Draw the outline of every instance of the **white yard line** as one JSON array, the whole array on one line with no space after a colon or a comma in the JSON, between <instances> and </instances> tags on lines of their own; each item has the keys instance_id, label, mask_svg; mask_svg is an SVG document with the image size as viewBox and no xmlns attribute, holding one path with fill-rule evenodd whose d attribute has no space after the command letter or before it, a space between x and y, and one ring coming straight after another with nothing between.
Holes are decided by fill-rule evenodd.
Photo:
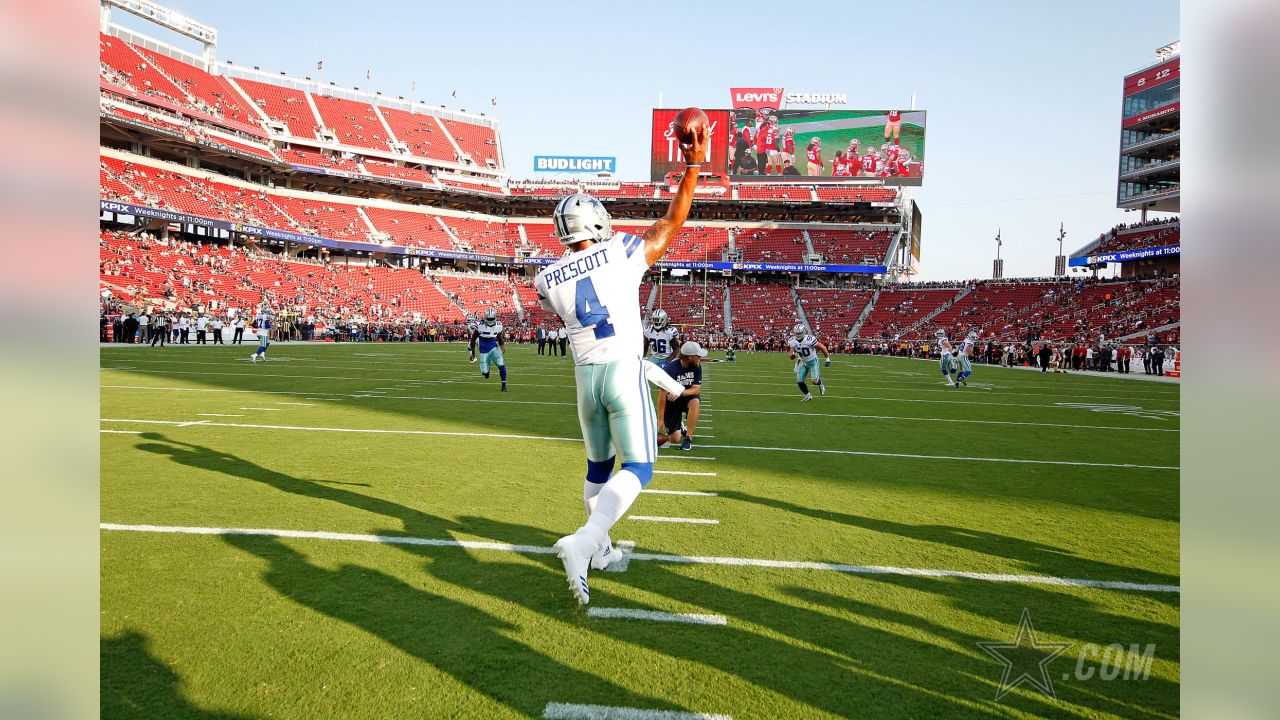
<instances>
[{"instance_id":1,"label":"white yard line","mask_svg":"<svg viewBox=\"0 0 1280 720\"><path fill-rule=\"evenodd\" d=\"M1125 463L1106 463L1082 461L1029 459L964 456L935 455L832 449L794 448L763 446L707 444L701 447L771 452L785 452L958 461L1093 467L1105 467L1168 470L1179 470L1179 466L1168 466ZM203 427L245 428L290 431L391 434L479 437L564 442L582 442L579 438L525 435L510 433L476 433L441 431L297 426L236 423L202 422ZM184 421L137 419L100 418L101 423L135 423L180 426ZM676 450L659 456L665 459L714 460L714 457L689 456ZM248 410L256 408L240 408Z\"/></svg>"},{"instance_id":2,"label":"white yard line","mask_svg":"<svg viewBox=\"0 0 1280 720\"><path fill-rule=\"evenodd\" d=\"M313 403L303 403L293 402L279 401L275 403L281 405L300 406L309 407L313 407L316 405Z\"/></svg>"},{"instance_id":3,"label":"white yard line","mask_svg":"<svg viewBox=\"0 0 1280 720\"><path fill-rule=\"evenodd\" d=\"M712 497L718 496L716 492L692 491L669 490L659 489L645 489L641 491L646 494L657 494L672 495L689 496Z\"/></svg>"},{"instance_id":4,"label":"white yard line","mask_svg":"<svg viewBox=\"0 0 1280 720\"><path fill-rule=\"evenodd\" d=\"M135 435L140 434L144 431L117 430L111 429L100 429L100 433L113 434L133 434Z\"/></svg>"},{"instance_id":5,"label":"white yard line","mask_svg":"<svg viewBox=\"0 0 1280 720\"><path fill-rule=\"evenodd\" d=\"M707 625L727 625L726 616L713 614L672 613L650 610L622 608L606 608L593 606L588 609L587 615L591 617L614 619L632 619L653 621Z\"/></svg>"},{"instance_id":6,"label":"white yard line","mask_svg":"<svg viewBox=\"0 0 1280 720\"><path fill-rule=\"evenodd\" d=\"M272 408L250 407L242 407L238 409L252 411L280 411L280 408Z\"/></svg>"},{"instance_id":7,"label":"white yard line","mask_svg":"<svg viewBox=\"0 0 1280 720\"><path fill-rule=\"evenodd\" d=\"M689 518L683 518L656 516L634 515L627 515L625 519L640 521L670 523L713 525L718 525L721 521L713 519Z\"/></svg>"},{"instance_id":8,"label":"white yard line","mask_svg":"<svg viewBox=\"0 0 1280 720\"><path fill-rule=\"evenodd\" d=\"M625 707L551 702L544 707L543 720L733 720L731 716L726 715L667 710L657 710Z\"/></svg>"},{"instance_id":9,"label":"white yard line","mask_svg":"<svg viewBox=\"0 0 1280 720\"><path fill-rule=\"evenodd\" d=\"M243 417L243 414L211 413L197 413L198 416L211 417Z\"/></svg>"},{"instance_id":10,"label":"white yard line","mask_svg":"<svg viewBox=\"0 0 1280 720\"><path fill-rule=\"evenodd\" d=\"M677 471L671 470L655 470L654 474L674 475L697 476L702 476L713 477L718 476L716 472Z\"/></svg>"},{"instance_id":11,"label":"white yard line","mask_svg":"<svg viewBox=\"0 0 1280 720\"><path fill-rule=\"evenodd\" d=\"M903 416L871 415L816 412L747 410L724 410L723 412L734 413L803 416L818 418L834 417L840 418L929 422L1006 425L1087 429L1100 429L1122 431L1167 432L1180 433L1180 428L1157 428L1092 425L1014 421L938 418Z\"/></svg>"},{"instance_id":12,"label":"white yard line","mask_svg":"<svg viewBox=\"0 0 1280 720\"><path fill-rule=\"evenodd\" d=\"M631 560L683 564L702 564L836 572L867 575L897 575L954 578L989 582L1030 584L1153 592L1180 593L1180 586L1104 580L1078 579L1039 575L976 572L942 569L842 564L837 563L724 557L687 556L644 553L628 555ZM165 534L224 535L242 535L439 547L451 547L542 555L552 555L557 551L551 546L519 545L506 543L332 532L268 529L169 526L136 524L100 523L101 530Z\"/></svg>"}]
</instances>

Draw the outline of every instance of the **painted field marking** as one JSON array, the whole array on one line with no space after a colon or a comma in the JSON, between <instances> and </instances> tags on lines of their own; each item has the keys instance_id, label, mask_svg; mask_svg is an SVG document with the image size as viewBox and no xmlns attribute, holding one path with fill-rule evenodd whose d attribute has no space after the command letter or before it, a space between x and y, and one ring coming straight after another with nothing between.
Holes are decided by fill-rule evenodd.
<instances>
[{"instance_id":1,"label":"painted field marking","mask_svg":"<svg viewBox=\"0 0 1280 720\"><path fill-rule=\"evenodd\" d=\"M717 496L716 492L693 491L667 490L659 489L644 489L641 493L650 494L658 494L688 496L713 497Z\"/></svg>"},{"instance_id":2,"label":"painted field marking","mask_svg":"<svg viewBox=\"0 0 1280 720\"><path fill-rule=\"evenodd\" d=\"M273 408L251 407L242 407L238 409L244 410L255 411L280 411L280 408Z\"/></svg>"},{"instance_id":3,"label":"painted field marking","mask_svg":"<svg viewBox=\"0 0 1280 720\"><path fill-rule=\"evenodd\" d=\"M541 405L570 406L577 407L574 402L485 399L433 397L429 396L398 396L372 395L353 393L332 393L328 398L306 397L305 399L339 402L344 398L372 398L456 402ZM243 394L280 395L294 396L303 395L317 395L314 391L303 392L293 391L250 390L215 388L196 388L118 385L100 385L101 388L177 392L239 393Z\"/></svg>"},{"instance_id":4,"label":"painted field marking","mask_svg":"<svg viewBox=\"0 0 1280 720\"><path fill-rule=\"evenodd\" d=\"M298 406L313 407L316 405L313 403L303 403L295 402L279 401L275 404L283 405Z\"/></svg>"},{"instance_id":5,"label":"painted field marking","mask_svg":"<svg viewBox=\"0 0 1280 720\"><path fill-rule=\"evenodd\" d=\"M628 515L626 519L640 521L691 524L714 525L718 525L721 521L713 519L687 518L683 518L656 516L634 515Z\"/></svg>"},{"instance_id":6,"label":"painted field marking","mask_svg":"<svg viewBox=\"0 0 1280 720\"><path fill-rule=\"evenodd\" d=\"M727 715L667 710L659 710L625 707L549 702L544 709L543 720L733 720Z\"/></svg>"},{"instance_id":7,"label":"painted field marking","mask_svg":"<svg viewBox=\"0 0 1280 720\"><path fill-rule=\"evenodd\" d=\"M1180 433L1180 428L1154 428L1072 424L989 420L938 418L903 416L871 415L816 412L812 413L791 411L735 410L726 410L723 412L736 413L805 416L816 418L835 417L841 418L954 423L1008 425L1088 429L1101 429L1123 431L1168 432Z\"/></svg>"},{"instance_id":8,"label":"painted field marking","mask_svg":"<svg viewBox=\"0 0 1280 720\"><path fill-rule=\"evenodd\" d=\"M133 434L135 435L140 434L144 431L117 430L111 429L100 429L100 433L115 434Z\"/></svg>"},{"instance_id":9,"label":"painted field marking","mask_svg":"<svg viewBox=\"0 0 1280 720\"><path fill-rule=\"evenodd\" d=\"M727 625L727 619L724 615L685 613L672 613L650 610L622 608L606 608L593 606L588 609L588 616L592 617L612 619L632 619L653 621L707 625Z\"/></svg>"},{"instance_id":10,"label":"painted field marking","mask_svg":"<svg viewBox=\"0 0 1280 720\"><path fill-rule=\"evenodd\" d=\"M211 417L243 417L243 414L236 414L214 413L197 413L198 416Z\"/></svg>"},{"instance_id":11,"label":"painted field marking","mask_svg":"<svg viewBox=\"0 0 1280 720\"><path fill-rule=\"evenodd\" d=\"M633 560L683 564L703 564L786 569L825 571L867 575L900 575L964 579L991 582L1029 584L1152 592L1181 593L1178 585L1138 583L1119 581L1066 578L1041 575L976 572L942 569L842 564L838 563L704 556L688 556L642 553L631 553L623 557ZM464 541L406 536L386 536L335 532L270 529L164 526L142 524L100 523L101 530L153 533L207 535L243 535L374 543L382 544L464 548L538 555L554 555L554 547L479 541Z\"/></svg>"},{"instance_id":12,"label":"painted field marking","mask_svg":"<svg viewBox=\"0 0 1280 720\"><path fill-rule=\"evenodd\" d=\"M1168 466L1120 463L1106 463L1079 461L1026 459L936 455L847 450L708 444L705 448L733 449L772 452L786 452L938 460L1095 467L1106 467L1169 470L1179 470L1179 466ZM424 435L513 439L565 442L581 442L580 438L524 435L509 433L473 433L446 431L347 428L204 422L205 427L216 427L323 432ZM100 418L100 422L172 425L183 425L181 421L133 419ZM715 460L714 457L686 455L677 450L659 455L665 459ZM274 410L270 408L240 408L245 410L254 409Z\"/></svg>"},{"instance_id":13,"label":"painted field marking","mask_svg":"<svg viewBox=\"0 0 1280 720\"><path fill-rule=\"evenodd\" d=\"M654 474L676 475L695 476L702 476L713 477L718 476L716 472L677 471L669 470L653 470Z\"/></svg>"},{"instance_id":14,"label":"painted field marking","mask_svg":"<svg viewBox=\"0 0 1280 720\"><path fill-rule=\"evenodd\" d=\"M201 425L206 424L212 422L207 420L202 420L200 421L193 421L180 423L175 426L180 427L187 427L195 425Z\"/></svg>"},{"instance_id":15,"label":"painted field marking","mask_svg":"<svg viewBox=\"0 0 1280 720\"><path fill-rule=\"evenodd\" d=\"M635 545L634 541L627 540L619 541L614 544L614 550L621 558L614 561L604 568L603 572L610 572L619 573L624 572L628 569L630 561Z\"/></svg>"}]
</instances>

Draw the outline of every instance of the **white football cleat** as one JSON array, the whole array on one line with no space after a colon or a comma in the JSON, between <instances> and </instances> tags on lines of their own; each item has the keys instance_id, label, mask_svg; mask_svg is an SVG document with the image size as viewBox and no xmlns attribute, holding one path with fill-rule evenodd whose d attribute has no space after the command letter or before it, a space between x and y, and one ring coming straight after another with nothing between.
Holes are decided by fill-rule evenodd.
<instances>
[{"instance_id":1,"label":"white football cleat","mask_svg":"<svg viewBox=\"0 0 1280 720\"><path fill-rule=\"evenodd\" d=\"M590 565L591 569L596 570L603 570L615 560L619 558L621 553L614 550L610 539L607 535L603 546L594 553L591 558Z\"/></svg>"},{"instance_id":2,"label":"white football cleat","mask_svg":"<svg viewBox=\"0 0 1280 720\"><path fill-rule=\"evenodd\" d=\"M580 605L585 605L589 603L589 588L587 580L593 549L586 546L585 540L576 534L563 537L554 544L558 557L561 559L570 590Z\"/></svg>"},{"instance_id":3,"label":"white football cleat","mask_svg":"<svg viewBox=\"0 0 1280 720\"><path fill-rule=\"evenodd\" d=\"M477 363L477 359L473 357L469 360L469 364L473 364Z\"/></svg>"},{"instance_id":4,"label":"white football cleat","mask_svg":"<svg viewBox=\"0 0 1280 720\"><path fill-rule=\"evenodd\" d=\"M256 362L258 358L256 353L250 355L252 361L256 363Z\"/></svg>"},{"instance_id":5,"label":"white football cleat","mask_svg":"<svg viewBox=\"0 0 1280 720\"><path fill-rule=\"evenodd\" d=\"M808 402L814 399L811 393L807 393L802 397L801 402Z\"/></svg>"},{"instance_id":6,"label":"white football cleat","mask_svg":"<svg viewBox=\"0 0 1280 720\"><path fill-rule=\"evenodd\" d=\"M821 385L820 386L820 394L825 396L827 393L827 388L825 384L825 383Z\"/></svg>"}]
</instances>

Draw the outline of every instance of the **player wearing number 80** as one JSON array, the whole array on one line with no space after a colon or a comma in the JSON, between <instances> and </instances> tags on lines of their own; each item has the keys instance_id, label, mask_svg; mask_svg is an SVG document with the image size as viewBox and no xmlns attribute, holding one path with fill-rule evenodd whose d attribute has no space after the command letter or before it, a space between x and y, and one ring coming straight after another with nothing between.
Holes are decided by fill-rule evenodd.
<instances>
[{"instance_id":1,"label":"player wearing number 80","mask_svg":"<svg viewBox=\"0 0 1280 720\"><path fill-rule=\"evenodd\" d=\"M580 604L589 603L588 567L600 568L608 563L608 533L652 478L656 449L656 419L645 372L656 367L642 359L643 337L638 295L640 282L647 269L664 255L669 244L685 222L694 194L699 164L690 164L668 209L641 237L611 230L610 216L600 202L584 192L570 195L557 204L553 217L556 235L573 252L539 272L533 283L543 307L559 315L567 328L575 366L578 414L588 460L583 492L588 521L577 531L554 544L564 567L571 592ZM688 143L681 148L686 158L704 158L710 129L702 124L693 127ZM617 474L612 473L616 460L622 461Z\"/></svg>"},{"instance_id":2,"label":"player wearing number 80","mask_svg":"<svg viewBox=\"0 0 1280 720\"><path fill-rule=\"evenodd\" d=\"M827 348L808 332L803 324L796 324L793 329L794 337L788 340L790 358L795 359L795 372L797 385L803 394L802 402L812 401L813 397L806 384L806 379L812 379L822 394L826 395L826 387L821 379L817 363L818 352L825 356L825 366L830 367L830 354Z\"/></svg>"}]
</instances>

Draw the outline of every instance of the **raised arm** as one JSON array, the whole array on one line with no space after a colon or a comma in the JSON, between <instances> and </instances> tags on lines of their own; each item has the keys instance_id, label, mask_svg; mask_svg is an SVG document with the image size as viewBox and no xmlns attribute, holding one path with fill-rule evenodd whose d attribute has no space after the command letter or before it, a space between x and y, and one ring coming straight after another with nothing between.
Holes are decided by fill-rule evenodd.
<instances>
[{"instance_id":1,"label":"raised arm","mask_svg":"<svg viewBox=\"0 0 1280 720\"><path fill-rule=\"evenodd\" d=\"M670 242L680 230L688 215L694 195L699 170L703 161L710 138L710 128L704 127L695 131L693 141L689 145L681 144L681 150L686 160L686 171L665 215L654 223L644 234L644 249L646 262L651 265L660 259L665 253Z\"/></svg>"}]
</instances>

